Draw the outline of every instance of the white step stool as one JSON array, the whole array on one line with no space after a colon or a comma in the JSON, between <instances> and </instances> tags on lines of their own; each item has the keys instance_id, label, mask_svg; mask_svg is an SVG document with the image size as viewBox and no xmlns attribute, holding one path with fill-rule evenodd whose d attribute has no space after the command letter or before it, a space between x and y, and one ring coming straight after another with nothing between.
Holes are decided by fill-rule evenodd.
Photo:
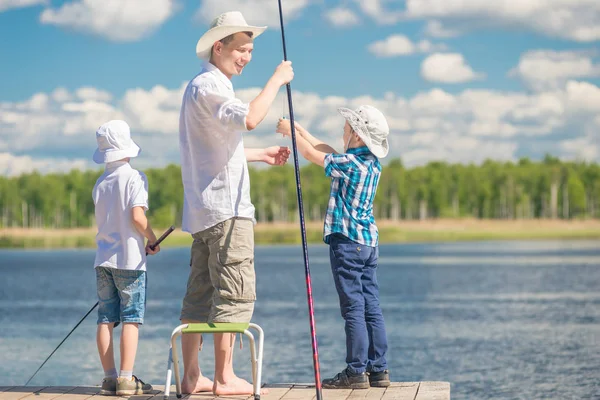
<instances>
[{"instance_id":1,"label":"white step stool","mask_svg":"<svg viewBox=\"0 0 600 400\"><path fill-rule=\"evenodd\" d=\"M192 323L180 325L174 329L171 336L167 372L164 395L164 400L168 400L170 391L172 372L171 368L173 365L175 377L177 399L182 397L177 348L177 338L183 334L204 333L241 333L249 338L251 356L254 399L260 400L260 395L264 337L262 327L253 323ZM258 347L256 349L254 335L248 329L254 329L258 334Z\"/></svg>"}]
</instances>

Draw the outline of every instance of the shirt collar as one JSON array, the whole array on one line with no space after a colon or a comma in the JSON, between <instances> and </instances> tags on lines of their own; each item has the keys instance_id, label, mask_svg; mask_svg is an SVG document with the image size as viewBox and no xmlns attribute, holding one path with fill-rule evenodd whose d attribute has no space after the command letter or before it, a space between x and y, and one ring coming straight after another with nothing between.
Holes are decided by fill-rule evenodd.
<instances>
[{"instance_id":1,"label":"shirt collar","mask_svg":"<svg viewBox=\"0 0 600 400\"><path fill-rule=\"evenodd\" d=\"M348 153L356 155L364 155L371 154L371 152L368 148L367 146L362 146L360 147L347 149L346 153Z\"/></svg>"},{"instance_id":2,"label":"shirt collar","mask_svg":"<svg viewBox=\"0 0 600 400\"><path fill-rule=\"evenodd\" d=\"M231 80L218 68L213 64L207 61L208 62L204 62L203 67L204 70L212 74L225 84L228 88L232 90L233 86Z\"/></svg>"},{"instance_id":3,"label":"shirt collar","mask_svg":"<svg viewBox=\"0 0 600 400\"><path fill-rule=\"evenodd\" d=\"M113 171L120 167L124 166L125 165L129 165L129 162L125 161L113 161L115 162L106 163L105 166L105 170L108 171Z\"/></svg>"}]
</instances>

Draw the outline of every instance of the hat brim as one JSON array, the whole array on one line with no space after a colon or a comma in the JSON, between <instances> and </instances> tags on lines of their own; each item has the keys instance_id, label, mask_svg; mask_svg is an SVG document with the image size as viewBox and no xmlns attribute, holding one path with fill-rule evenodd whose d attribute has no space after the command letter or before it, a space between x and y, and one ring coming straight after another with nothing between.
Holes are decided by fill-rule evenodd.
<instances>
[{"instance_id":1,"label":"hat brim","mask_svg":"<svg viewBox=\"0 0 600 400\"><path fill-rule=\"evenodd\" d=\"M253 32L253 38L255 38L262 34L267 28L266 26L262 27L252 26L243 26L241 25L237 26L229 25L227 26L219 26L212 28L206 32L204 34L198 41L196 47L196 54L198 58L208 61L210 57L211 50L214 43L230 35L241 32Z\"/></svg>"},{"instance_id":2,"label":"hat brim","mask_svg":"<svg viewBox=\"0 0 600 400\"><path fill-rule=\"evenodd\" d=\"M363 140L369 149L376 157L381 158L386 157L389 151L389 146L387 138L384 139L381 144L375 143L373 142L366 126L363 121L362 117L353 110L341 106L338 111L346 120L359 137Z\"/></svg>"},{"instance_id":3,"label":"hat brim","mask_svg":"<svg viewBox=\"0 0 600 400\"><path fill-rule=\"evenodd\" d=\"M94 152L93 161L98 164L114 162L126 158L132 158L136 157L141 153L141 149L136 143L132 141L132 145L127 149L117 150L101 151L98 149Z\"/></svg>"}]
</instances>

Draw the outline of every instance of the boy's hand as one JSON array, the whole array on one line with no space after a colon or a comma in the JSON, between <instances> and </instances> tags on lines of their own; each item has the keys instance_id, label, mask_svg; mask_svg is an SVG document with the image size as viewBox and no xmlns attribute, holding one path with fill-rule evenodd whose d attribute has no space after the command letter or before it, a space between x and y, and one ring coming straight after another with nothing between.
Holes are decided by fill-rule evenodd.
<instances>
[{"instance_id":1,"label":"boy's hand","mask_svg":"<svg viewBox=\"0 0 600 400\"><path fill-rule=\"evenodd\" d=\"M278 121L276 133L280 133L285 137L291 137L291 125L290 120L284 119L282 118ZM294 122L296 133L299 133L299 124L296 122Z\"/></svg>"},{"instance_id":2,"label":"boy's hand","mask_svg":"<svg viewBox=\"0 0 600 400\"><path fill-rule=\"evenodd\" d=\"M288 147L280 146L272 146L264 149L264 156L263 161L270 165L279 166L284 165L287 161L290 155L290 150Z\"/></svg>"},{"instance_id":3,"label":"boy's hand","mask_svg":"<svg viewBox=\"0 0 600 400\"><path fill-rule=\"evenodd\" d=\"M145 250L148 255L153 255L159 252L160 250L160 245L157 245L154 249L154 251L151 247L152 244L149 240L146 245Z\"/></svg>"}]
</instances>

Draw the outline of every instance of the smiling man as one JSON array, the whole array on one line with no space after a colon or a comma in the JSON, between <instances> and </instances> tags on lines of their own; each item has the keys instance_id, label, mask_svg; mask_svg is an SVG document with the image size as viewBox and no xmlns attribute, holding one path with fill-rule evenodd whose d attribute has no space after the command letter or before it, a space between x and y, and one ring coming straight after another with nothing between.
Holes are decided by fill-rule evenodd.
<instances>
[{"instance_id":1,"label":"smiling man","mask_svg":"<svg viewBox=\"0 0 600 400\"><path fill-rule=\"evenodd\" d=\"M183 230L192 234L194 239L191 250L191 267L180 318L183 323L204 322L249 322L252 316L256 297L254 262L254 207L251 201L247 162L261 161L271 165L284 165L291 151L286 147L274 146L262 149L245 149L243 143L243 134L256 128L265 117L281 86L293 80L293 72L290 61L281 63L258 96L248 104L236 98L231 81L233 76L240 75L252 57L254 38L263 33L266 27L249 26L239 11L223 13L215 19L210 28L198 41L196 49L197 56L205 61L202 71L190 81L184 93L180 117L180 140L181 166L184 190ZM233 370L232 352L235 339L233 334L214 334L215 366L214 382L201 374L198 361L198 351L203 338L198 334L187 334L182 336L182 350L184 363L183 394L211 391L216 395L252 394L253 390L251 383L236 376Z\"/></svg>"}]
</instances>

